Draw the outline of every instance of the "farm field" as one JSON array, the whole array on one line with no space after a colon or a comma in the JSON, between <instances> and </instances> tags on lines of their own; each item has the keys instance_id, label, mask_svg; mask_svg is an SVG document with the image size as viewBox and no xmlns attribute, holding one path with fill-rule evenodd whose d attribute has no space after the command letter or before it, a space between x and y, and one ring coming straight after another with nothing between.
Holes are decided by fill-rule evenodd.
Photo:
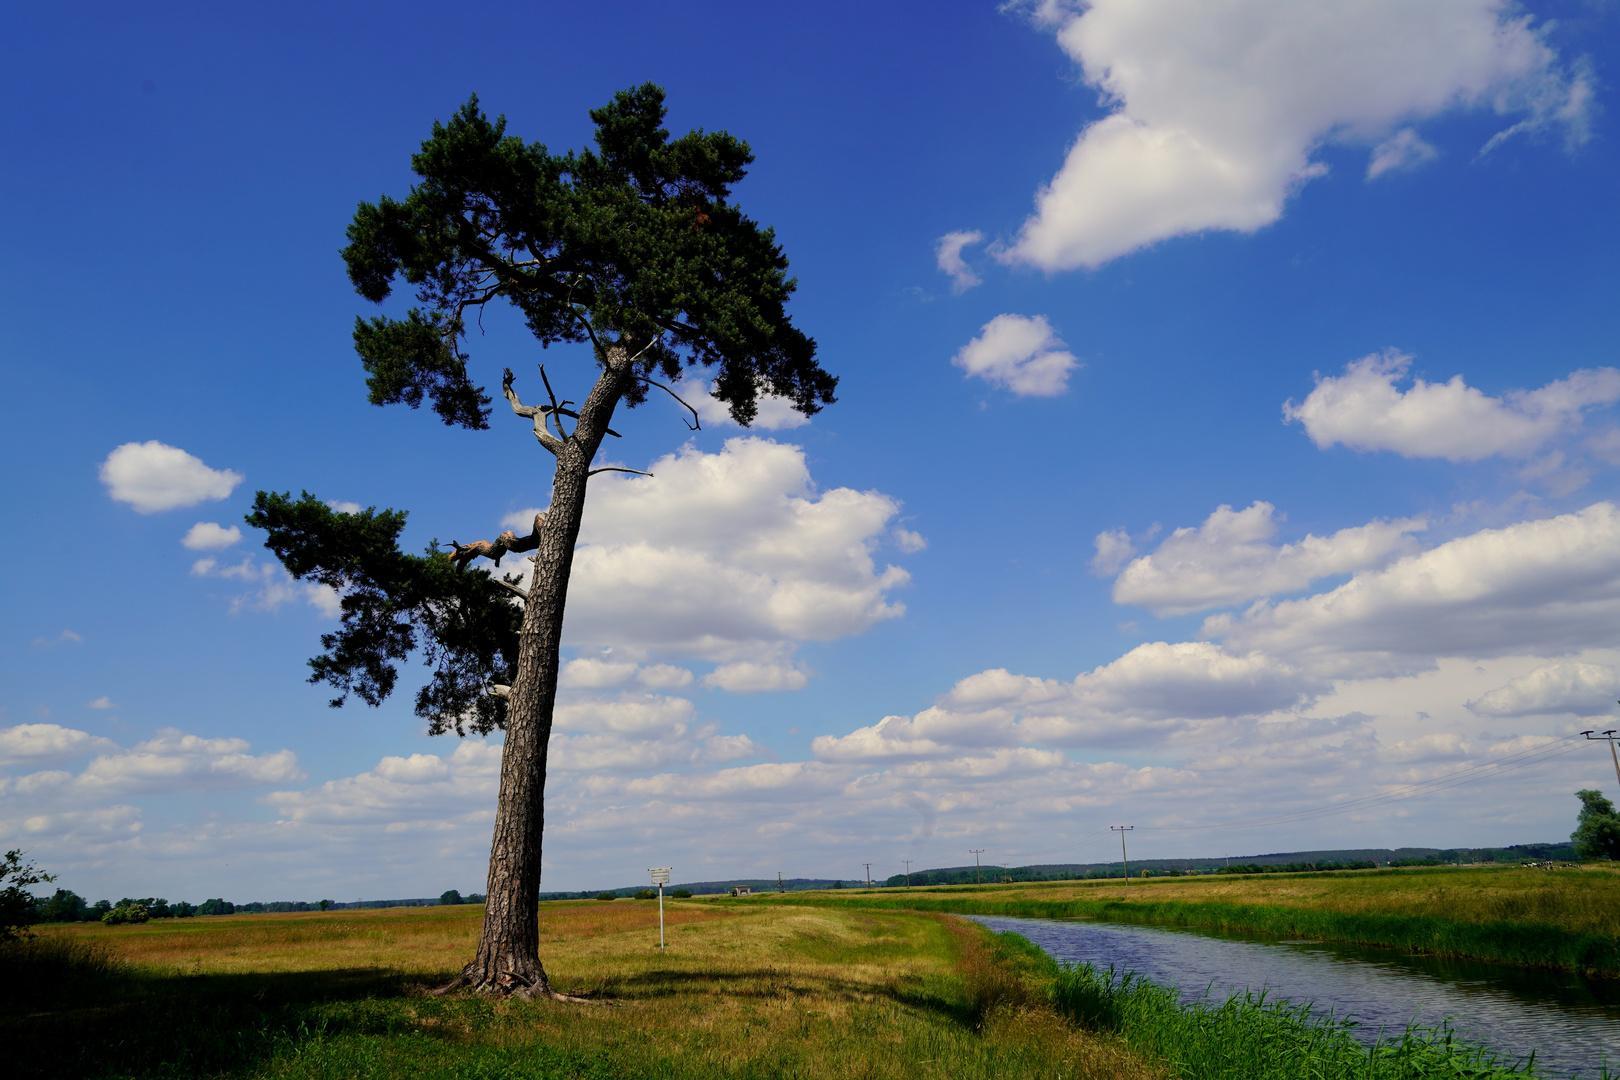
<instances>
[{"instance_id":1,"label":"farm field","mask_svg":"<svg viewBox=\"0 0 1620 1080\"><path fill-rule=\"evenodd\" d=\"M474 949L482 909L471 906L161 920L138 926L42 926L33 941L8 952L0 998L0 1039L8 1049L8 1076L78 1077L554 1077L913 1076L1122 1078L1156 1076L1116 1035L1089 1033L1064 1020L1046 1001L1050 964L1017 939L998 938L965 921L926 915L690 902L667 905L669 951L658 953L655 904L624 901L550 902L541 906L542 953L555 986L608 1004L499 1002L468 995L428 998L423 989L448 978Z\"/></svg>"},{"instance_id":2,"label":"farm field","mask_svg":"<svg viewBox=\"0 0 1620 1080\"><path fill-rule=\"evenodd\" d=\"M802 903L870 908L905 907L920 910L1041 917L1085 916L1293 936L1307 936L1620 976L1620 874L1606 868L1548 870L1516 868L1430 868L1297 874L1149 878L1126 884L1119 880L843 891L758 898L774 903Z\"/></svg>"}]
</instances>

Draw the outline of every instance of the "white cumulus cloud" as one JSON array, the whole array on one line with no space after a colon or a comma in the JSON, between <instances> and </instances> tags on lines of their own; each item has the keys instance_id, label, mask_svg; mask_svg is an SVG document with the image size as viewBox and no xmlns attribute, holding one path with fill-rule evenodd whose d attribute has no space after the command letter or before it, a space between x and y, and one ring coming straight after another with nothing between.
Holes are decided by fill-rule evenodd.
<instances>
[{"instance_id":1,"label":"white cumulus cloud","mask_svg":"<svg viewBox=\"0 0 1620 1080\"><path fill-rule=\"evenodd\" d=\"M703 378L684 378L672 387L680 398L697 412L702 424L712 427L741 427L731 416L729 405L713 396L712 387ZM757 398L757 414L749 427L767 430L789 430L809 424L812 418L794 408L790 399L770 394L762 394Z\"/></svg>"},{"instance_id":2,"label":"white cumulus cloud","mask_svg":"<svg viewBox=\"0 0 1620 1080\"><path fill-rule=\"evenodd\" d=\"M1515 390L1501 397L1488 396L1456 375L1443 384L1417 379L1403 392L1396 384L1406 379L1412 357L1390 349L1349 363L1341 376L1319 378L1313 392L1297 406L1290 400L1283 405L1285 421L1302 423L1307 434L1320 449L1339 444L1361 451L1389 450L1412 458L1442 458L1455 462L1475 461L1494 456L1525 458L1554 438L1579 427L1586 411L1620 402L1620 370L1605 368L1578 371L1534 391Z\"/></svg>"},{"instance_id":3,"label":"white cumulus cloud","mask_svg":"<svg viewBox=\"0 0 1620 1080\"><path fill-rule=\"evenodd\" d=\"M1589 77L1564 71L1536 28L1506 0L1368 0L1356 3L1322 0L1081 0L1071 3L1047 1L1039 6L1037 20L1056 29L1058 43L1115 111L1083 130L1056 176L1036 197L1036 211L1001 258L1052 270L1093 267L1159 240L1207 230L1255 231L1278 220L1292 191L1325 171L1310 155L1329 139L1372 142L1395 128L1458 107L1485 105L1520 119L1509 132L1562 123L1574 142L1584 137ZM1384 159L1394 152L1386 141L1380 148Z\"/></svg>"},{"instance_id":4,"label":"white cumulus cloud","mask_svg":"<svg viewBox=\"0 0 1620 1080\"><path fill-rule=\"evenodd\" d=\"M1579 649L1620 644L1620 509L1603 501L1576 513L1476 532L1357 576L1332 591L1300 599L1260 603L1241 615L1215 615L1204 621L1203 636L1220 639L1228 649L1257 650L1298 658L1343 675L1405 672L1422 668L1445 656L1555 655Z\"/></svg>"},{"instance_id":5,"label":"white cumulus cloud","mask_svg":"<svg viewBox=\"0 0 1620 1080\"><path fill-rule=\"evenodd\" d=\"M1178 528L1152 553L1132 560L1115 581L1112 595L1116 603L1144 606L1159 615L1174 615L1302 589L1320 578L1362 570L1414 549L1410 534L1428 528L1424 519L1381 521L1344 529L1324 538L1309 534L1298 542L1279 545L1270 543L1278 529L1273 504L1257 501L1241 512L1222 504L1197 528ZM1114 533L1103 533L1097 538L1098 558L1116 558L1120 541Z\"/></svg>"},{"instance_id":6,"label":"white cumulus cloud","mask_svg":"<svg viewBox=\"0 0 1620 1080\"><path fill-rule=\"evenodd\" d=\"M213 522L198 522L186 533L181 542L187 549L205 551L218 550L232 546L242 539L241 529L234 525L227 528Z\"/></svg>"},{"instance_id":7,"label":"white cumulus cloud","mask_svg":"<svg viewBox=\"0 0 1620 1080\"><path fill-rule=\"evenodd\" d=\"M1066 348L1044 316L1029 317L1003 313L982 326L980 335L974 338L953 357L952 363L972 375L1020 396L1057 396L1066 390L1070 373L1079 363Z\"/></svg>"},{"instance_id":8,"label":"white cumulus cloud","mask_svg":"<svg viewBox=\"0 0 1620 1080\"><path fill-rule=\"evenodd\" d=\"M1566 658L1537 668L1467 703L1468 709L1482 716L1511 717L1572 713L1579 716L1611 715L1620 697L1620 674L1613 665L1587 662Z\"/></svg>"},{"instance_id":9,"label":"white cumulus cloud","mask_svg":"<svg viewBox=\"0 0 1620 1080\"><path fill-rule=\"evenodd\" d=\"M731 438L718 454L687 447L650 464L650 478L607 474L593 480L570 584L568 636L573 645L649 649L724 662L773 660L799 640L826 640L858 634L905 611L889 594L910 580L904 569L876 564L872 553L884 541L900 504L884 494L841 488L819 491L811 479L802 448L760 438ZM526 528L534 513L525 509L505 519L512 526ZM680 678L673 671L648 678Z\"/></svg>"},{"instance_id":10,"label":"white cumulus cloud","mask_svg":"<svg viewBox=\"0 0 1620 1080\"><path fill-rule=\"evenodd\" d=\"M117 746L111 740L82 731L48 723L17 725L0 729L0 765L35 764L67 761L81 756L117 751Z\"/></svg>"},{"instance_id":11,"label":"white cumulus cloud","mask_svg":"<svg viewBox=\"0 0 1620 1080\"><path fill-rule=\"evenodd\" d=\"M233 471L213 469L186 451L153 440L142 443L126 443L115 448L100 466L99 477L113 499L128 504L139 513L146 514L192 506L206 500L225 499L245 477Z\"/></svg>"}]
</instances>

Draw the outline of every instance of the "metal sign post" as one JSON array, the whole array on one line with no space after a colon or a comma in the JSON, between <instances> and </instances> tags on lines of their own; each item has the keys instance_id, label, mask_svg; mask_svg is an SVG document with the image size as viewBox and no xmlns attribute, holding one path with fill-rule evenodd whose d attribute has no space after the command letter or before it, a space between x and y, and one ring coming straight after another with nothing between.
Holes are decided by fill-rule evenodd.
<instances>
[{"instance_id":1,"label":"metal sign post","mask_svg":"<svg viewBox=\"0 0 1620 1080\"><path fill-rule=\"evenodd\" d=\"M660 950L666 952L664 921L663 898L663 887L670 882L671 867L649 868L652 883L658 886L659 894Z\"/></svg>"}]
</instances>

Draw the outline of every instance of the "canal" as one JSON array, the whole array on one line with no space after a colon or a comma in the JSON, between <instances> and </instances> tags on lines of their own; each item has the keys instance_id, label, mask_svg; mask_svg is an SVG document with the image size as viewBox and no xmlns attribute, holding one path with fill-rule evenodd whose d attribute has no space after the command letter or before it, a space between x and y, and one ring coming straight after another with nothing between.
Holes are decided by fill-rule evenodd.
<instances>
[{"instance_id":1,"label":"canal","mask_svg":"<svg viewBox=\"0 0 1620 1080\"><path fill-rule=\"evenodd\" d=\"M1422 956L1404 952L1314 941L1293 941L1079 919L1033 919L968 916L994 930L1020 933L1059 961L1136 972L1157 983L1177 988L1187 1002L1208 994L1220 1001L1231 993L1265 990L1268 998L1312 1003L1317 1010L1360 1022L1356 1033L1369 1043L1381 1032L1398 1038L1410 1021L1430 1027L1448 1021L1461 1038L1490 1046L1509 1061L1534 1053L1537 1074L1549 1077L1597 1077L1604 1061L1620 1067L1620 984L1551 971Z\"/></svg>"}]
</instances>

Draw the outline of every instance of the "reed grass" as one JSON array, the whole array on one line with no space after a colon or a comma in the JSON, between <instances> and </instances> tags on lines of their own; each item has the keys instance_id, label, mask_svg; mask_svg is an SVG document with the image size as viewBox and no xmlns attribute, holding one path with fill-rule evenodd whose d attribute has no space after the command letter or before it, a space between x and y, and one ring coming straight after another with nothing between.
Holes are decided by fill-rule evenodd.
<instances>
[{"instance_id":1,"label":"reed grass","mask_svg":"<svg viewBox=\"0 0 1620 1080\"><path fill-rule=\"evenodd\" d=\"M1438 955L1568 970L1620 978L1620 874L1600 870L1440 869L1412 870L1150 880L1139 884L1067 883L809 893L764 898L767 902L1044 918L1089 917L1294 938L1310 938L1396 948Z\"/></svg>"}]
</instances>

